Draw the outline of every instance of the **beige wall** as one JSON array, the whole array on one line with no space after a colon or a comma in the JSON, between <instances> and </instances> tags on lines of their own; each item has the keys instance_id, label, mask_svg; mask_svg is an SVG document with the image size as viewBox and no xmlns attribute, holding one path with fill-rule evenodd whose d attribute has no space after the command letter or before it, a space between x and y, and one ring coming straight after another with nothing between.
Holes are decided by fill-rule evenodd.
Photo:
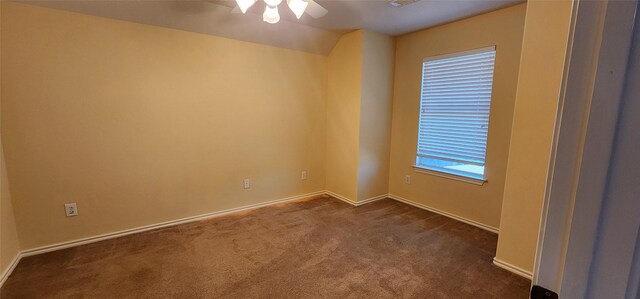
<instances>
[{"instance_id":1,"label":"beige wall","mask_svg":"<svg viewBox=\"0 0 640 299\"><path fill-rule=\"evenodd\" d=\"M19 242L16 229L14 214L8 182L4 158L4 154L2 150L2 145L0 142L0 277L9 267L20 251Z\"/></svg>"},{"instance_id":2,"label":"beige wall","mask_svg":"<svg viewBox=\"0 0 640 299\"><path fill-rule=\"evenodd\" d=\"M369 31L363 31L361 103L360 108L360 123L358 169L358 200L365 200L378 196L388 194L389 164L393 88L395 41L393 37Z\"/></svg>"},{"instance_id":3,"label":"beige wall","mask_svg":"<svg viewBox=\"0 0 640 299\"><path fill-rule=\"evenodd\" d=\"M325 121L327 58L323 56L174 30L76 14L19 4L2 2L2 136L21 246L25 249L276 199L323 190L325 185ZM80 216L68 218L64 216L63 203L77 202ZM253 186L248 191L242 188L242 178L252 178ZM309 171L309 180L300 181L301 170Z\"/></svg>"},{"instance_id":4,"label":"beige wall","mask_svg":"<svg viewBox=\"0 0 640 299\"><path fill-rule=\"evenodd\" d=\"M525 3L504 9L406 35L397 38L394 96L389 188L391 194L495 228L499 226L514 106L525 12ZM416 172L412 168L415 162L417 144L422 60L427 57L484 47L496 45L496 56L486 161L486 177L489 181L481 186ZM411 184L404 184L404 175L411 175Z\"/></svg>"},{"instance_id":5,"label":"beige wall","mask_svg":"<svg viewBox=\"0 0 640 299\"><path fill-rule=\"evenodd\" d=\"M329 56L328 69L327 130L327 173L326 186L328 190L353 202L388 194L388 164L390 135L395 41L393 37L365 30L357 30L341 37L338 43Z\"/></svg>"},{"instance_id":6,"label":"beige wall","mask_svg":"<svg viewBox=\"0 0 640 299\"><path fill-rule=\"evenodd\" d=\"M501 224L496 259L528 271L532 271L548 170L552 138L561 85L571 12L571 1L558 1L528 0L524 36L511 144L502 212Z\"/></svg>"},{"instance_id":7,"label":"beige wall","mask_svg":"<svg viewBox=\"0 0 640 299\"><path fill-rule=\"evenodd\" d=\"M359 146L360 108L362 76L361 68L363 49L363 31L359 30L342 36L328 57L328 89L326 121L327 126L326 157L326 189L354 201L357 197L358 160Z\"/></svg>"},{"instance_id":8,"label":"beige wall","mask_svg":"<svg viewBox=\"0 0 640 299\"><path fill-rule=\"evenodd\" d=\"M19 254L20 248L16 230L14 214L8 182L5 164L4 153L0 133L0 278L10 266L15 257ZM1 111L2 101L0 97L0 117L1 115ZM2 6L0 4L0 25L1 23L1 11Z\"/></svg>"}]
</instances>

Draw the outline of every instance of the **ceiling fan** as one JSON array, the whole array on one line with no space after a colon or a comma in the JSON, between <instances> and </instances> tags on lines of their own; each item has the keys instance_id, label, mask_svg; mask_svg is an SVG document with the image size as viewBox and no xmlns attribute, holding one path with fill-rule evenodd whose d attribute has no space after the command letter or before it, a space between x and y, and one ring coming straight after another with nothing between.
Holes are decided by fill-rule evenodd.
<instances>
[{"instance_id":1,"label":"ceiling fan","mask_svg":"<svg viewBox=\"0 0 640 299\"><path fill-rule=\"evenodd\" d=\"M263 14L263 21L272 24L278 23L280 20L280 15L278 11L278 7L284 0L234 0L238 4L231 12L239 12L246 13L248 9L259 1L263 1L265 4L265 10ZM329 12L313 0L285 0L288 6L299 20L305 12L313 18L319 18L327 14Z\"/></svg>"}]
</instances>

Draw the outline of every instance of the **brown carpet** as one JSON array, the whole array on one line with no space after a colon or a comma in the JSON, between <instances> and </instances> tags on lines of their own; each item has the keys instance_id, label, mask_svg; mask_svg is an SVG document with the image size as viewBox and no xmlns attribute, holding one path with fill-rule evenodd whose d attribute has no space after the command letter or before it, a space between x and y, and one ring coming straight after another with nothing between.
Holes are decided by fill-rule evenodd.
<instances>
[{"instance_id":1,"label":"brown carpet","mask_svg":"<svg viewBox=\"0 0 640 299\"><path fill-rule=\"evenodd\" d=\"M1 299L18 298L528 298L529 281L491 265L496 248L497 236L472 226L389 199L354 207L335 199L326 197L263 208L246 212L123 237L30 257L23 259L0 291Z\"/></svg>"}]
</instances>

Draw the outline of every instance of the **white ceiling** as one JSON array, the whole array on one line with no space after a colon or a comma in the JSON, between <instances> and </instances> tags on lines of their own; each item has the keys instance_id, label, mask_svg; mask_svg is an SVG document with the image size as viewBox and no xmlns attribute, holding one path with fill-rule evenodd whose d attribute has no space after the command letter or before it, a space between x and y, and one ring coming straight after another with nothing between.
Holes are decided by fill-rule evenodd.
<instances>
[{"instance_id":1,"label":"white ceiling","mask_svg":"<svg viewBox=\"0 0 640 299\"><path fill-rule=\"evenodd\" d=\"M394 36L400 35L441 24L520 3L525 0L423 0L399 7L392 7L387 0L316 0L330 12L324 18L316 19L306 16L301 22L314 27L332 30L357 29L366 29Z\"/></svg>"},{"instance_id":2,"label":"white ceiling","mask_svg":"<svg viewBox=\"0 0 640 299\"><path fill-rule=\"evenodd\" d=\"M357 29L366 29L395 36L524 2L524 0L423 0L400 7L393 7L385 0L315 0L330 12L320 19L314 19L306 14L298 21L284 3L280 5L281 21L274 25L263 22L261 15L264 3L256 3L247 14L231 13L234 0L218 0L214 2L189 0L115 0L111 1L99 0L70 0L46 1L16 0L19 2L110 18L207 34L326 55L330 52L342 33Z\"/></svg>"}]
</instances>

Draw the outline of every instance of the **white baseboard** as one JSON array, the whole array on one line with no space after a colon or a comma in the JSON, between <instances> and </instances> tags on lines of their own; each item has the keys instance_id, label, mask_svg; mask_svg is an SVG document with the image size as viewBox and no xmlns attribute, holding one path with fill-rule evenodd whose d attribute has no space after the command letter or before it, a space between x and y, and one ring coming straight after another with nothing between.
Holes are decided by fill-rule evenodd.
<instances>
[{"instance_id":1,"label":"white baseboard","mask_svg":"<svg viewBox=\"0 0 640 299\"><path fill-rule=\"evenodd\" d=\"M385 194L366 199L365 200L357 201L352 200L344 196L338 194L331 191L325 190L325 194L335 198L343 201L354 206L358 206L362 205L379 200L384 199L388 197L388 194Z\"/></svg>"},{"instance_id":2,"label":"white baseboard","mask_svg":"<svg viewBox=\"0 0 640 299\"><path fill-rule=\"evenodd\" d=\"M333 197L354 206L357 206L357 202L354 201L344 196L338 194L331 191L325 190L325 194L329 196Z\"/></svg>"},{"instance_id":3,"label":"white baseboard","mask_svg":"<svg viewBox=\"0 0 640 299\"><path fill-rule=\"evenodd\" d=\"M9 265L2 273L0 277L0 289L11 274L19 262L22 257L22 253L18 252L13 259Z\"/></svg>"},{"instance_id":4,"label":"white baseboard","mask_svg":"<svg viewBox=\"0 0 640 299\"><path fill-rule=\"evenodd\" d=\"M497 234L499 233L499 229L482 223L453 214L434 208L425 205L391 194L387 197L422 209L427 210L431 212L445 216L461 222L463 222L475 226L493 233Z\"/></svg>"},{"instance_id":5,"label":"white baseboard","mask_svg":"<svg viewBox=\"0 0 640 299\"><path fill-rule=\"evenodd\" d=\"M471 220L420 204L404 198L390 194L385 194L360 201L354 201L348 198L327 190L285 198L219 211L145 226L114 232L45 246L24 250L17 255L9 266L0 277L0 287L14 270L21 258L44 253L73 247L129 235L166 227L213 218L237 212L250 210L282 203L305 199L322 195L328 195L337 199L341 200L354 206L358 206L382 199L389 198L457 220L486 230L494 233L498 233L498 229ZM495 259L494 264L524 277L531 279L531 273L519 268Z\"/></svg>"},{"instance_id":6,"label":"white baseboard","mask_svg":"<svg viewBox=\"0 0 640 299\"><path fill-rule=\"evenodd\" d=\"M324 195L325 191L319 191L311 193L275 200L234 208L214 212L200 215L183 218L155 224L99 235L45 246L30 249L22 251L21 255L25 257L68 248L110 239L143 232L177 225L192 222L204 220L221 216L242 211L246 211L287 202L310 198L316 196Z\"/></svg>"},{"instance_id":7,"label":"white baseboard","mask_svg":"<svg viewBox=\"0 0 640 299\"><path fill-rule=\"evenodd\" d=\"M494 257L493 262L494 265L501 268L530 280L532 280L533 276L532 272L513 265L500 260Z\"/></svg>"},{"instance_id":8,"label":"white baseboard","mask_svg":"<svg viewBox=\"0 0 640 299\"><path fill-rule=\"evenodd\" d=\"M380 200L388 198L388 194L384 194L382 195L381 195L373 197L363 200L357 202L357 206L363 205L369 203Z\"/></svg>"}]
</instances>

